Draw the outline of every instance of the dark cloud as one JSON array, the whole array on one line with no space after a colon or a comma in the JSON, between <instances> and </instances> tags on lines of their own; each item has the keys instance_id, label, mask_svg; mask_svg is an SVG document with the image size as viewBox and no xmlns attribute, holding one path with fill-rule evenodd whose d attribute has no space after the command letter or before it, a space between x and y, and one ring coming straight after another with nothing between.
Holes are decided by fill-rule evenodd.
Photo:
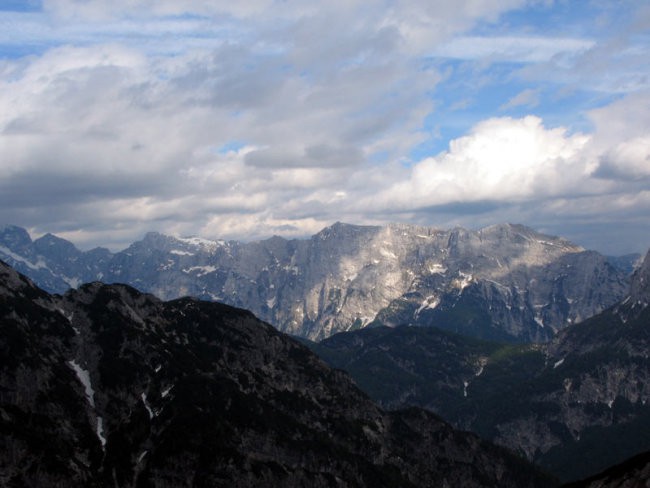
<instances>
[{"instance_id":1,"label":"dark cloud","mask_svg":"<svg viewBox=\"0 0 650 488\"><path fill-rule=\"evenodd\" d=\"M337 147L324 143L307 146L298 154L272 148L253 151L245 155L245 161L247 165L255 167L272 168L326 168L353 167L359 164L363 161L363 154L359 148L352 146L339 146Z\"/></svg>"}]
</instances>

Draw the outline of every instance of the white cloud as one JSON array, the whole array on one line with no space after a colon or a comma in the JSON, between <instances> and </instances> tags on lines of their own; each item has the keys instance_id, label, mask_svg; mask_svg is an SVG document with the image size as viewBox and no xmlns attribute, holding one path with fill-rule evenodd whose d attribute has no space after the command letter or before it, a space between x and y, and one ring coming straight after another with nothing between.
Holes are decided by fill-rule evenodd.
<instances>
[{"instance_id":1,"label":"white cloud","mask_svg":"<svg viewBox=\"0 0 650 488\"><path fill-rule=\"evenodd\" d=\"M590 111L589 116L595 127L594 144L594 149L599 155L599 166L595 174L603 179L624 180L642 180L650 177L650 91L645 90L631 94L603 107Z\"/></svg>"},{"instance_id":2,"label":"white cloud","mask_svg":"<svg viewBox=\"0 0 650 488\"><path fill-rule=\"evenodd\" d=\"M449 150L435 157L423 160L414 166L407 180L399 182L380 195L385 205L402 208L416 208L460 202L478 202L488 200L519 200L555 195L568 191L580 191L580 187L576 188L591 172L592 167L589 161L584 159L583 151L589 140L588 136L581 134L568 135L565 128L546 129L538 117L529 116L522 119L502 118L489 119L475 126L467 136L451 141Z\"/></svg>"},{"instance_id":3,"label":"white cloud","mask_svg":"<svg viewBox=\"0 0 650 488\"><path fill-rule=\"evenodd\" d=\"M595 45L594 41L589 39L569 38L509 36L503 37L469 37L456 38L437 48L434 52L437 56L468 60L487 59L491 61L507 62L536 63L548 61L559 55L569 54L574 55L587 51Z\"/></svg>"},{"instance_id":4,"label":"white cloud","mask_svg":"<svg viewBox=\"0 0 650 488\"><path fill-rule=\"evenodd\" d=\"M602 155L600 164L597 173L600 176L605 177L638 180L650 178L650 134L649 136L633 138L620 143L615 146Z\"/></svg>"}]
</instances>

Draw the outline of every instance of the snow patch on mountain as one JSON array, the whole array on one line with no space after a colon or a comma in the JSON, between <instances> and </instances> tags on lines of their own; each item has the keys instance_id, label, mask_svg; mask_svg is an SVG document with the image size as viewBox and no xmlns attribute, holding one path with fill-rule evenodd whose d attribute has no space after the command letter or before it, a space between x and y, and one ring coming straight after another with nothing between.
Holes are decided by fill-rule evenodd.
<instances>
[{"instance_id":1,"label":"snow patch on mountain","mask_svg":"<svg viewBox=\"0 0 650 488\"><path fill-rule=\"evenodd\" d=\"M418 317L421 312L425 309L435 309L440 303L440 298L436 295L431 295L426 297L414 314L415 317Z\"/></svg>"},{"instance_id":2,"label":"snow patch on mountain","mask_svg":"<svg viewBox=\"0 0 650 488\"><path fill-rule=\"evenodd\" d=\"M32 270L49 269L42 259L39 259L35 264L26 258L12 251L4 246L0 246L0 252L4 254L8 257L18 262L22 263Z\"/></svg>"},{"instance_id":3,"label":"snow patch on mountain","mask_svg":"<svg viewBox=\"0 0 650 488\"><path fill-rule=\"evenodd\" d=\"M169 252L172 254L182 256L193 256L196 254L191 252L180 250L174 249Z\"/></svg>"},{"instance_id":4,"label":"snow patch on mountain","mask_svg":"<svg viewBox=\"0 0 650 488\"><path fill-rule=\"evenodd\" d=\"M199 248L203 248L209 250L213 250L225 244L225 242L221 240L211 240L195 236L189 237L177 237L176 240L194 247Z\"/></svg>"},{"instance_id":5,"label":"snow patch on mountain","mask_svg":"<svg viewBox=\"0 0 650 488\"><path fill-rule=\"evenodd\" d=\"M192 266L194 267L187 268L182 270L183 272L188 274L195 273L199 276L203 276L207 274L215 272L218 269L214 266Z\"/></svg>"},{"instance_id":6,"label":"snow patch on mountain","mask_svg":"<svg viewBox=\"0 0 650 488\"><path fill-rule=\"evenodd\" d=\"M141 393L141 398L144 406L148 413L150 419L151 419L155 416L154 412L148 403L147 398L147 396L145 392Z\"/></svg>"},{"instance_id":7,"label":"snow patch on mountain","mask_svg":"<svg viewBox=\"0 0 650 488\"><path fill-rule=\"evenodd\" d=\"M89 371L81 367L75 360L67 361L76 374L80 382L83 386L85 390L86 397L89 403L93 409L95 408L94 391L91 383Z\"/></svg>"}]
</instances>

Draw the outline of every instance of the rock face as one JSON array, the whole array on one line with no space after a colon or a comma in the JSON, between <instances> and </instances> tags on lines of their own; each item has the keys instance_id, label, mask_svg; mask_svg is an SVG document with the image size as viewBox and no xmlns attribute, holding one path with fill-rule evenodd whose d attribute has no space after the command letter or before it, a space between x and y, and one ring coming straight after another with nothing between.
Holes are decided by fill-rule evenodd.
<instances>
[{"instance_id":1,"label":"rock face","mask_svg":"<svg viewBox=\"0 0 650 488\"><path fill-rule=\"evenodd\" d=\"M62 296L49 295L0 262L0 486L178 487L227 486L328 486L469 486L536 487L551 486L555 483L518 458L467 433L457 432L433 414L417 409L386 413L370 401L344 372L332 370L306 348L248 313L225 305L186 298L165 302L124 285L87 284Z\"/></svg>"},{"instance_id":2,"label":"rock face","mask_svg":"<svg viewBox=\"0 0 650 488\"><path fill-rule=\"evenodd\" d=\"M414 405L426 407L459 427L477 432L482 436L515 450L565 480L574 480L592 474L642 451L650 450L650 333L650 252L634 275L628 296L617 305L593 317L560 332L554 340L545 345L507 345L475 341L434 329L407 328L365 330L336 335L311 347L332 365L349 371L360 386L385 407L393 408Z\"/></svg>"},{"instance_id":3,"label":"rock face","mask_svg":"<svg viewBox=\"0 0 650 488\"><path fill-rule=\"evenodd\" d=\"M338 332L379 325L432 325L481 338L521 342L549 340L556 331L597 313L619 301L629 286L626 275L598 253L584 250L560 238L543 235L520 225L497 225L473 232L463 229L444 230L395 224L384 227L355 226L338 223L305 240L287 240L277 237L254 243L211 241L198 238L175 238L151 232L123 251L113 254L100 248L85 253L63 240L47 234L33 242L23 229L6 226L0 236L0 257L50 292L60 293L81 283L96 280L125 283L166 300L188 295L246 308L286 333L318 340Z\"/></svg>"}]
</instances>

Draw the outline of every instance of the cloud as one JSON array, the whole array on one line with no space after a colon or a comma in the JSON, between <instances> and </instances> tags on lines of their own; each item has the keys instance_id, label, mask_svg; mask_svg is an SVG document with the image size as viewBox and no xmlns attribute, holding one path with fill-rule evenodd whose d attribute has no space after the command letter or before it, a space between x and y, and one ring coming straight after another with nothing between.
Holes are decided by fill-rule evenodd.
<instances>
[{"instance_id":1,"label":"cloud","mask_svg":"<svg viewBox=\"0 0 650 488\"><path fill-rule=\"evenodd\" d=\"M362 161L363 157L361 150L354 146L346 146L334 147L326 143L322 143L312 145L292 153L293 152L287 150L259 149L248 153L245 158L245 163L250 166L272 168L276 167L285 168L310 168L323 167L327 168L348 167L357 165Z\"/></svg>"},{"instance_id":2,"label":"cloud","mask_svg":"<svg viewBox=\"0 0 650 488\"><path fill-rule=\"evenodd\" d=\"M527 5L526 1L420 0L319 2L254 0L249 2L146 0L43 0L43 10L0 13L0 125L0 220L79 238L81 246L105 243L117 248L149 230L230 238L255 238L277 233L290 236L307 235L332 222L382 223L393 220L472 225L490 219L527 221L540 208L539 223L553 215L554 202L576 210L576 215L597 214L598 193L613 195L620 204L644 208L645 200L628 198L647 177L648 98L640 92L646 64L638 61L646 51L635 36L622 44L624 51L577 30L574 37L556 36L529 28L500 29L500 15ZM465 116L482 98L479 92L466 93L466 83L500 85L500 98L492 100L493 107L547 110L548 81L572 89L615 83L633 73L624 89L633 91L615 102L596 97L600 109L583 108L593 127L577 131L560 115L545 124L540 115L520 118L468 117L454 126L455 133L446 152L415 156L416 148L433 146L434 128L453 125L435 101L443 79L462 76L459 100L472 100L472 105L454 107ZM601 59L624 69L616 78L606 79L597 68ZM445 70L450 57L462 60L464 70Z\"/></svg>"},{"instance_id":3,"label":"cloud","mask_svg":"<svg viewBox=\"0 0 650 488\"><path fill-rule=\"evenodd\" d=\"M540 93L539 89L527 89L520 92L516 95L510 99L504 104L500 106L500 110L506 110L517 107L524 107L533 108L538 106L540 102Z\"/></svg>"},{"instance_id":4,"label":"cloud","mask_svg":"<svg viewBox=\"0 0 650 488\"><path fill-rule=\"evenodd\" d=\"M631 94L612 103L589 112L589 117L595 127L594 146L599 155L599 163L595 175L603 179L641 181L647 181L650 175L650 91L644 90Z\"/></svg>"},{"instance_id":5,"label":"cloud","mask_svg":"<svg viewBox=\"0 0 650 488\"><path fill-rule=\"evenodd\" d=\"M588 136L581 134L568 135L565 128L546 129L539 117L529 116L521 119L503 118L489 119L475 126L469 134L451 142L449 150L435 157L423 160L413 167L407 180L396 183L382 194L381 199L388 205L402 208L444 205L459 202L474 202L486 200L519 200L553 195L566 191L580 191L574 186L590 173L590 163L582 158L584 146L590 141Z\"/></svg>"},{"instance_id":6,"label":"cloud","mask_svg":"<svg viewBox=\"0 0 650 488\"><path fill-rule=\"evenodd\" d=\"M475 37L471 36L455 38L437 48L434 53L439 56L465 60L488 59L492 61L526 63L537 63L547 61L562 55L575 55L587 51L595 45L594 41L589 39L549 37L515 36Z\"/></svg>"},{"instance_id":7,"label":"cloud","mask_svg":"<svg viewBox=\"0 0 650 488\"><path fill-rule=\"evenodd\" d=\"M602 155L598 169L595 174L603 178L626 179L635 180L650 179L650 136L646 136L627 140L615 146Z\"/></svg>"}]
</instances>

